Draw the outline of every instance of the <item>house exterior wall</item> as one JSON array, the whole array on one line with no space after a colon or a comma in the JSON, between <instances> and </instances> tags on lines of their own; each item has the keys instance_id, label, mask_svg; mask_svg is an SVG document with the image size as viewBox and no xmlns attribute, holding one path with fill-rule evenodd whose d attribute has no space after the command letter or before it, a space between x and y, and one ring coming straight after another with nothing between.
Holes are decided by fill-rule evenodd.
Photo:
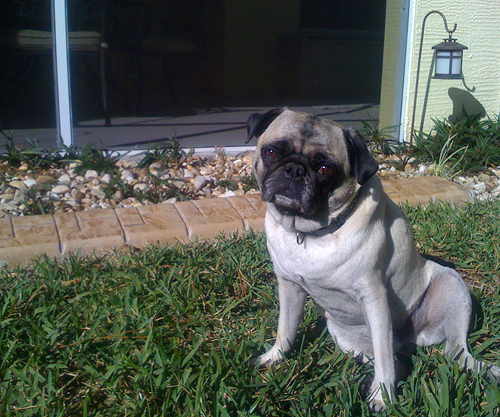
<instances>
[{"instance_id":1,"label":"house exterior wall","mask_svg":"<svg viewBox=\"0 0 500 417\"><path fill-rule=\"evenodd\" d=\"M500 0L458 0L451 2L444 0L412 0L412 13L410 17L409 28L410 39L409 46L408 75L405 86L403 123L404 137L408 137L412 117L418 56L423 19L428 12L436 9L445 15L450 30L456 22L457 28L452 37L470 49L464 51L463 66L464 80L451 80L433 79L430 71L433 57L432 47L448 37L443 20L438 14L433 14L428 17L425 27L417 104L416 108L415 129L429 132L433 125L432 119L445 119L452 113L453 104L448 95L448 89L453 86L464 90L473 89L471 93L483 105L489 117L494 117L500 113L500 33L499 29L500 15ZM385 45L381 111L381 127L392 125L391 103L395 100L392 95L390 78L395 52L388 49L392 47L387 37L395 36L395 30L389 26ZM396 20L398 1L388 0L387 22Z\"/></svg>"}]
</instances>

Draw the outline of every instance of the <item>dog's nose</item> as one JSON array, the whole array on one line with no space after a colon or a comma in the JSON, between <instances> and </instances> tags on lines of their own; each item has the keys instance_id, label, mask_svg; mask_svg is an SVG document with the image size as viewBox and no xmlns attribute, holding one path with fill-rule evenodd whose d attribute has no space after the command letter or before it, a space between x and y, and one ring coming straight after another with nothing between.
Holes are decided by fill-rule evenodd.
<instances>
[{"instance_id":1,"label":"dog's nose","mask_svg":"<svg viewBox=\"0 0 500 417\"><path fill-rule=\"evenodd\" d=\"M291 164L285 167L285 176L293 180L302 180L304 176L305 178L306 172L305 168L301 165L295 164Z\"/></svg>"}]
</instances>

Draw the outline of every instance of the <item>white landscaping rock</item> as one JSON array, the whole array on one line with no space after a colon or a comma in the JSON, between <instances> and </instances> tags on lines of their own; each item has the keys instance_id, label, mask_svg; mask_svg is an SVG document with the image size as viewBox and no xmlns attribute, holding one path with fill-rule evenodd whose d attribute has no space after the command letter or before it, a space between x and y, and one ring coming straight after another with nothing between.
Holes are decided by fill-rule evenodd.
<instances>
[{"instance_id":1,"label":"white landscaping rock","mask_svg":"<svg viewBox=\"0 0 500 417\"><path fill-rule=\"evenodd\" d=\"M98 178L99 176L99 174L94 170L87 170L84 175L84 178L87 180L94 178Z\"/></svg>"},{"instance_id":2,"label":"white landscaping rock","mask_svg":"<svg viewBox=\"0 0 500 417\"><path fill-rule=\"evenodd\" d=\"M9 186L13 188L18 189L22 191L28 190L26 189L28 188L26 185L23 181L15 180L11 182L10 182Z\"/></svg>"},{"instance_id":3,"label":"white landscaping rock","mask_svg":"<svg viewBox=\"0 0 500 417\"><path fill-rule=\"evenodd\" d=\"M209 183L209 181L205 176L201 175L194 178L193 184L196 190L198 191L202 189L208 185Z\"/></svg>"},{"instance_id":4,"label":"white landscaping rock","mask_svg":"<svg viewBox=\"0 0 500 417\"><path fill-rule=\"evenodd\" d=\"M22 182L25 184L27 188L31 188L33 186L37 184L36 180L32 179L27 179Z\"/></svg>"},{"instance_id":5,"label":"white landscaping rock","mask_svg":"<svg viewBox=\"0 0 500 417\"><path fill-rule=\"evenodd\" d=\"M128 177L132 177L133 179L133 172L127 169L121 172L121 177L122 179L126 179Z\"/></svg>"},{"instance_id":6,"label":"white landscaping rock","mask_svg":"<svg viewBox=\"0 0 500 417\"><path fill-rule=\"evenodd\" d=\"M231 197L236 196L238 195L233 191L229 190L224 193L218 196L218 197L223 198Z\"/></svg>"},{"instance_id":7,"label":"white landscaping rock","mask_svg":"<svg viewBox=\"0 0 500 417\"><path fill-rule=\"evenodd\" d=\"M163 169L163 164L160 162L154 162L156 163L152 163L149 167L150 170L159 170Z\"/></svg>"},{"instance_id":8,"label":"white landscaping rock","mask_svg":"<svg viewBox=\"0 0 500 417\"><path fill-rule=\"evenodd\" d=\"M60 184L52 188L52 193L60 195L64 194L71 191L71 189L68 185L64 184Z\"/></svg>"},{"instance_id":9,"label":"white landscaping rock","mask_svg":"<svg viewBox=\"0 0 500 417\"><path fill-rule=\"evenodd\" d=\"M183 173L184 178L188 179L196 177L195 176L195 174L191 171L189 169L185 169L184 168Z\"/></svg>"},{"instance_id":10,"label":"white landscaping rock","mask_svg":"<svg viewBox=\"0 0 500 417\"><path fill-rule=\"evenodd\" d=\"M500 196L500 185L496 187L491 191L491 193L492 197L497 198Z\"/></svg>"},{"instance_id":11,"label":"white landscaping rock","mask_svg":"<svg viewBox=\"0 0 500 417\"><path fill-rule=\"evenodd\" d=\"M211 167L207 167L203 166L199 168L199 170L200 174L204 176L209 175L211 175L213 173L213 169Z\"/></svg>"},{"instance_id":12,"label":"white landscaping rock","mask_svg":"<svg viewBox=\"0 0 500 417\"><path fill-rule=\"evenodd\" d=\"M143 191L148 188L148 185L144 183L139 183L133 186L134 190L139 191Z\"/></svg>"},{"instance_id":13,"label":"white landscaping rock","mask_svg":"<svg viewBox=\"0 0 500 417\"><path fill-rule=\"evenodd\" d=\"M71 179L69 175L68 174L64 174L60 176L58 180L58 183L65 184L63 183L69 184L71 183Z\"/></svg>"},{"instance_id":14,"label":"white landscaping rock","mask_svg":"<svg viewBox=\"0 0 500 417\"><path fill-rule=\"evenodd\" d=\"M99 186L98 186L91 188L91 194L99 199L104 200L106 196L104 192L101 190Z\"/></svg>"},{"instance_id":15,"label":"white landscaping rock","mask_svg":"<svg viewBox=\"0 0 500 417\"><path fill-rule=\"evenodd\" d=\"M106 174L102 176L100 182L103 183L107 184L110 183L112 178L111 178L110 174L107 174L106 172Z\"/></svg>"}]
</instances>

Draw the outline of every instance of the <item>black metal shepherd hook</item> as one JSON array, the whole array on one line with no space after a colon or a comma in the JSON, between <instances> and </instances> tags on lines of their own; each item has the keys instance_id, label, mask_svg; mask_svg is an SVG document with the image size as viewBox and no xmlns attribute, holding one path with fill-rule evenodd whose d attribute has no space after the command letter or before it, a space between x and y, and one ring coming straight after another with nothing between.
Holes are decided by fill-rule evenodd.
<instances>
[{"instance_id":1,"label":"black metal shepherd hook","mask_svg":"<svg viewBox=\"0 0 500 417\"><path fill-rule=\"evenodd\" d=\"M453 28L451 31L448 27L448 24L446 18L442 12L434 10L425 15L422 26L418 59L416 80L415 89L413 108L412 120L410 132L410 141L409 145L411 148L414 134L415 112L417 100L418 87L422 53L424 33L425 31L425 24L428 17L432 14L439 14L442 18L444 22L445 28L449 35L450 39L452 35L457 29L457 24L455 23Z\"/></svg>"}]
</instances>

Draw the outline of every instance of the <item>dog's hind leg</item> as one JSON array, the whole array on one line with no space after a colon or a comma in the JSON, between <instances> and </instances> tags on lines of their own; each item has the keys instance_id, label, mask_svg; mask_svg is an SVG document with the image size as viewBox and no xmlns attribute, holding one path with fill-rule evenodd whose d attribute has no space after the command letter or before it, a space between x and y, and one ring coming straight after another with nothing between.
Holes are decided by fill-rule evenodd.
<instances>
[{"instance_id":1,"label":"dog's hind leg","mask_svg":"<svg viewBox=\"0 0 500 417\"><path fill-rule=\"evenodd\" d=\"M479 372L483 367L487 366L489 371L496 379L500 379L500 368L474 359L467 347L467 336L471 314L471 299L470 294L460 275L452 269L440 266L436 266L433 278L418 309L412 314L412 321L414 329L414 342L421 346L425 346L445 342L445 354L459 362L461 366L469 371Z\"/></svg>"}]
</instances>

